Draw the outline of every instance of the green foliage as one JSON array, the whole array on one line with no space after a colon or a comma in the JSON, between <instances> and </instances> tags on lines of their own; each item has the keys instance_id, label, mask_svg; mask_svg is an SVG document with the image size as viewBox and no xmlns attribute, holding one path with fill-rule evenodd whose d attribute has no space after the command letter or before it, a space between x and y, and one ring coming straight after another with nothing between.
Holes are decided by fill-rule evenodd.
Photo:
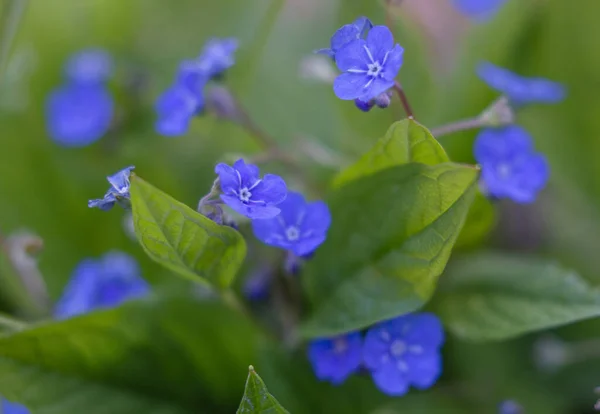
<instances>
[{"instance_id":1,"label":"green foliage","mask_svg":"<svg viewBox=\"0 0 600 414\"><path fill-rule=\"evenodd\" d=\"M551 262L536 259L497 253L486 253L470 256L466 256L454 262L449 268L433 304L445 323L453 333L465 339L476 341L499 340L510 338L527 333L570 323L600 315L600 290L592 287L574 272L566 270Z\"/></svg>"},{"instance_id":2,"label":"green foliage","mask_svg":"<svg viewBox=\"0 0 600 414\"><path fill-rule=\"evenodd\" d=\"M250 366L244 394L243 398L237 411L237 414L289 414L269 392L264 382L256 372L252 366Z\"/></svg>"},{"instance_id":3,"label":"green foliage","mask_svg":"<svg viewBox=\"0 0 600 414\"><path fill-rule=\"evenodd\" d=\"M479 246L489 235L496 224L496 216L494 207L491 201L484 196L479 190L475 195L473 203L469 211L463 228L455 245L455 249L460 250L471 249Z\"/></svg>"},{"instance_id":4,"label":"green foliage","mask_svg":"<svg viewBox=\"0 0 600 414\"><path fill-rule=\"evenodd\" d=\"M326 241L306 270L303 280L313 305L313 314L304 327L305 336L326 336L363 328L375 322L418 309L429 299L436 285L437 279L444 269L473 199L478 173L476 168L447 163L434 166L412 163L387 169L352 182L337 190L328 200L334 219Z\"/></svg>"},{"instance_id":5,"label":"green foliage","mask_svg":"<svg viewBox=\"0 0 600 414\"><path fill-rule=\"evenodd\" d=\"M235 408L239 399L239 385L236 379L244 375L246 363L254 356L257 337L254 327L240 316L219 303L201 302L189 297L162 299L152 297L145 301L133 302L116 309L91 314L65 321L44 323L18 333L0 338L0 393L9 399L21 402L41 414L54 412L64 414L97 413L126 414L137 413L160 414L191 414L201 412L212 412L211 408L228 404Z\"/></svg>"},{"instance_id":6,"label":"green foliage","mask_svg":"<svg viewBox=\"0 0 600 414\"><path fill-rule=\"evenodd\" d=\"M183 276L197 282L205 282L220 289L228 287L232 282L246 255L246 245L242 236L235 230L227 226L219 225L152 186L133 174L131 181L131 199L135 232L143 248L152 259Z\"/></svg>"}]
</instances>

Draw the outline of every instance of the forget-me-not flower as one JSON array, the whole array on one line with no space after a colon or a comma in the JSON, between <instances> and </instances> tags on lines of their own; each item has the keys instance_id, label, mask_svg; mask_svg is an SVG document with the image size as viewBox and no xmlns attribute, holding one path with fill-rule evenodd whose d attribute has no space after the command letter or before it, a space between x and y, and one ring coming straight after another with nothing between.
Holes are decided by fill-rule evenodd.
<instances>
[{"instance_id":1,"label":"forget-me-not flower","mask_svg":"<svg viewBox=\"0 0 600 414\"><path fill-rule=\"evenodd\" d=\"M204 106L203 94L194 94L188 89L179 84L175 84L165 91L159 98L156 104L156 110L158 117L156 124L156 130L161 134L167 136L176 136L184 134L187 130L192 117L201 112Z\"/></svg>"},{"instance_id":2,"label":"forget-me-not flower","mask_svg":"<svg viewBox=\"0 0 600 414\"><path fill-rule=\"evenodd\" d=\"M75 147L80 147L88 145L100 139L110 128L113 118L113 98L103 85L89 84L72 84L62 86L55 90L49 95L46 105L46 114L48 131L51 138L56 142L64 146Z\"/></svg>"},{"instance_id":3,"label":"forget-me-not flower","mask_svg":"<svg viewBox=\"0 0 600 414\"><path fill-rule=\"evenodd\" d=\"M442 326L438 318L430 313L417 313L400 316L394 319L382 322L374 326L367 331L363 347L363 358L365 366L371 371L372 378L379 389L388 395L399 396L406 394L411 386L421 389L429 388L436 382L442 370L442 365L440 349L444 341L444 334Z\"/></svg>"},{"instance_id":4,"label":"forget-me-not flower","mask_svg":"<svg viewBox=\"0 0 600 414\"><path fill-rule=\"evenodd\" d=\"M108 211L118 202L124 207L128 207L130 202L129 200L130 196L129 190L130 184L130 177L131 171L136 167L132 166L129 166L112 175L108 176L107 179L111 185L110 187L102 199L94 199L88 201L88 207L93 208L98 208L104 211Z\"/></svg>"},{"instance_id":5,"label":"forget-me-not flower","mask_svg":"<svg viewBox=\"0 0 600 414\"><path fill-rule=\"evenodd\" d=\"M337 51L335 58L337 66L343 73L337 77L334 83L334 91L337 97L344 100L352 100L359 99L363 102L367 102L394 86L395 79L403 63L403 49L399 44L395 44L391 31L386 26L375 26L369 32L366 40L360 39L354 40Z\"/></svg>"},{"instance_id":6,"label":"forget-me-not flower","mask_svg":"<svg viewBox=\"0 0 600 414\"><path fill-rule=\"evenodd\" d=\"M25 406L20 404L11 402L4 399L2 401L2 414L29 414L30 412Z\"/></svg>"},{"instance_id":7,"label":"forget-me-not flower","mask_svg":"<svg viewBox=\"0 0 600 414\"><path fill-rule=\"evenodd\" d=\"M55 309L55 318L62 319L86 313L99 308L109 308L117 306L127 300L144 296L150 291L149 285L141 276L139 267L135 259L123 252L108 252L99 260L89 259L83 260L76 268L62 296L57 303Z\"/></svg>"},{"instance_id":8,"label":"forget-me-not flower","mask_svg":"<svg viewBox=\"0 0 600 414\"><path fill-rule=\"evenodd\" d=\"M112 75L113 69L113 63L112 58L109 53L101 49L89 49L78 52L70 57L65 66L66 75L69 82L83 84L96 84L104 82Z\"/></svg>"},{"instance_id":9,"label":"forget-me-not flower","mask_svg":"<svg viewBox=\"0 0 600 414\"><path fill-rule=\"evenodd\" d=\"M311 342L308 347L308 358L318 379L322 381L328 381L335 385L343 383L349 376L360 368L362 361L362 339L359 332L353 332L333 338L318 339Z\"/></svg>"},{"instance_id":10,"label":"forget-me-not flower","mask_svg":"<svg viewBox=\"0 0 600 414\"><path fill-rule=\"evenodd\" d=\"M335 58L336 53L343 47L354 40L364 38L373 25L367 17L360 17L353 22L354 23L347 24L338 29L331 38L330 44L330 48L327 48L316 50L315 53L328 55L332 58Z\"/></svg>"},{"instance_id":11,"label":"forget-me-not flower","mask_svg":"<svg viewBox=\"0 0 600 414\"><path fill-rule=\"evenodd\" d=\"M286 199L287 187L283 179L277 175L267 174L261 179L259 173L259 168L254 165L245 163L243 159L239 159L232 167L223 163L216 165L215 172L219 176L222 193L220 197L223 202L238 213L252 219L269 219L278 215L281 211L277 206Z\"/></svg>"},{"instance_id":12,"label":"forget-me-not flower","mask_svg":"<svg viewBox=\"0 0 600 414\"><path fill-rule=\"evenodd\" d=\"M507 400L502 402L498 405L498 414L523 414L524 412L523 407L515 401L511 400Z\"/></svg>"},{"instance_id":13,"label":"forget-me-not flower","mask_svg":"<svg viewBox=\"0 0 600 414\"><path fill-rule=\"evenodd\" d=\"M478 76L489 86L507 96L512 104L519 106L535 103L557 103L563 100L566 94L564 86L562 84L543 78L533 77L524 77L514 73L511 71L486 62L479 65L477 69Z\"/></svg>"},{"instance_id":14,"label":"forget-me-not flower","mask_svg":"<svg viewBox=\"0 0 600 414\"><path fill-rule=\"evenodd\" d=\"M482 173L481 177L484 190L490 195L497 198L509 198L518 203L530 203L534 201L538 193L545 185L549 177L549 167L544 156L535 152L530 135L521 127L513 125L502 128L484 129L479 133L474 146L474 152L475 158L482 168Z\"/></svg>"},{"instance_id":15,"label":"forget-me-not flower","mask_svg":"<svg viewBox=\"0 0 600 414\"><path fill-rule=\"evenodd\" d=\"M253 220L252 225L255 236L264 243L268 245L281 248L292 252L297 256L304 256L310 254L325 241L327 232L331 222L331 215L327 204L322 201L307 202L300 193L290 191L284 201L278 205L281 212L278 216L265 220Z\"/></svg>"},{"instance_id":16,"label":"forget-me-not flower","mask_svg":"<svg viewBox=\"0 0 600 414\"><path fill-rule=\"evenodd\" d=\"M504 4L507 0L452 0L455 6L460 12L469 17L480 20L484 20L492 17Z\"/></svg>"}]
</instances>

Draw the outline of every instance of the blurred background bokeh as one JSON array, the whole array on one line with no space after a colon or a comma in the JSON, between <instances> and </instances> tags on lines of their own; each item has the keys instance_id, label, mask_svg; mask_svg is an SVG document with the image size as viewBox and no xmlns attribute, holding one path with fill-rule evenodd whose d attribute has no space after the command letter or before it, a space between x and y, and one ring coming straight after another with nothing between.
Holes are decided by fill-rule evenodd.
<instances>
[{"instance_id":1,"label":"blurred background bokeh","mask_svg":"<svg viewBox=\"0 0 600 414\"><path fill-rule=\"evenodd\" d=\"M528 76L542 76L564 83L569 97L560 105L531 107L519 112L517 121L533 135L538 149L547 155L552 171L550 183L533 206L498 203L498 223L487 244L504 249L520 251L551 258L574 270L597 286L600 282L600 166L596 159L600 151L600 52L599 0L510 0L492 20L475 22L459 14L447 0L400 0L387 11L383 0L29 0L0 79L0 230L4 236L25 229L41 237L44 247L37 259L51 299L58 298L78 261L118 248L139 258L145 278L157 286L177 284L167 271L150 261L127 232L127 218L121 209L105 213L85 207L88 199L101 197L107 186L105 176L132 164L140 176L191 207L211 188L214 164L232 154L252 154L260 151L250 136L238 126L207 116L195 120L186 136L165 139L154 131L154 101L169 86L180 60L196 56L209 37L236 37L241 41L236 64L224 80L246 107L256 123L292 151L312 140L334 151L334 160L353 160L372 145L402 113L399 107L362 114L351 103L338 100L327 83L306 75L306 60L314 49L327 46L333 30L363 14L379 25L391 20L397 41L405 48L405 63L399 75L419 121L429 127L478 114L498 96L474 75L476 64L486 60ZM491 345L474 345L450 339L445 349L444 379L430 392L417 392L400 399L385 398L358 377L339 389L317 382L302 361L303 372L296 371L294 359L271 363L277 355L266 353L259 368L272 393L292 412L380 413L493 413L501 400L516 399L531 413L593 413L594 387L600 384L600 321L592 320L551 332ZM116 72L109 85L116 98L118 121L112 132L86 148L64 148L48 138L44 104L49 93L62 82L64 61L73 53L89 47L102 47L114 55ZM440 140L455 161L472 162L473 131L445 136ZM1 308L8 313L22 313L23 304L5 276L0 292ZM337 167L320 165L307 156L303 162L310 175L325 187ZM236 401L242 394L242 378L239 389L231 389L224 401ZM298 185L282 166L275 164L269 167ZM211 391L201 390L210 400Z\"/></svg>"}]
</instances>

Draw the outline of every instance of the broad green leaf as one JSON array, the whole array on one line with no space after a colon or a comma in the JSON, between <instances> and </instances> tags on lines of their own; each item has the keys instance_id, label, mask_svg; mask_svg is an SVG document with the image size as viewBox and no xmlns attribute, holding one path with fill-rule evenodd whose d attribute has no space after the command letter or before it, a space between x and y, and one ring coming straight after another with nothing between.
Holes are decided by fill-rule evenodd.
<instances>
[{"instance_id":1,"label":"broad green leaf","mask_svg":"<svg viewBox=\"0 0 600 414\"><path fill-rule=\"evenodd\" d=\"M389 128L385 136L379 140L373 148L365 154L353 165L340 172L334 180L333 186L338 187L355 179L373 174L387 168L412 162L422 163L428 165L434 165L450 161L443 148L425 127L413 120L407 119L395 123Z\"/></svg>"},{"instance_id":2,"label":"broad green leaf","mask_svg":"<svg viewBox=\"0 0 600 414\"><path fill-rule=\"evenodd\" d=\"M474 248L483 243L494 227L496 223L496 218L494 206L481 192L477 191L472 205L467 216L464 226L457 240L455 248L463 250Z\"/></svg>"},{"instance_id":3,"label":"broad green leaf","mask_svg":"<svg viewBox=\"0 0 600 414\"><path fill-rule=\"evenodd\" d=\"M329 201L333 219L328 238L308 267L303 279L313 306L313 314L302 329L306 336L326 336L363 328L376 322L418 309L429 299L447 262L473 199L478 173L476 168L448 163L432 166L412 163L387 169L349 183L335 192Z\"/></svg>"},{"instance_id":4,"label":"broad green leaf","mask_svg":"<svg viewBox=\"0 0 600 414\"><path fill-rule=\"evenodd\" d=\"M237 414L289 414L269 392L263 381L254 369L254 367L250 366L244 394L243 398L237 411Z\"/></svg>"},{"instance_id":5,"label":"broad green leaf","mask_svg":"<svg viewBox=\"0 0 600 414\"><path fill-rule=\"evenodd\" d=\"M435 308L449 329L458 336L472 341L502 340L530 332L549 328L600 315L600 290L592 287L574 272L564 269L551 262L543 260L496 253L486 253L473 256L465 256L449 267L434 301Z\"/></svg>"},{"instance_id":6,"label":"broad green leaf","mask_svg":"<svg viewBox=\"0 0 600 414\"><path fill-rule=\"evenodd\" d=\"M217 412L216 408L229 407L229 412L234 411L239 401L238 378L244 375L247 362L253 358L256 351L257 335L254 327L240 315L217 302L200 302L189 297L157 298L152 297L144 301L131 302L119 308L90 314L69 320L43 324L0 339L0 394L11 400L26 404L37 414L105 414L129 414L133 413L156 414L195 414L203 412Z\"/></svg>"},{"instance_id":7,"label":"broad green leaf","mask_svg":"<svg viewBox=\"0 0 600 414\"><path fill-rule=\"evenodd\" d=\"M218 288L225 288L231 284L246 255L246 245L242 236L231 227L219 225L152 186L137 176L131 175L131 198L135 231L143 248L152 259L183 276L197 282L204 281Z\"/></svg>"}]
</instances>

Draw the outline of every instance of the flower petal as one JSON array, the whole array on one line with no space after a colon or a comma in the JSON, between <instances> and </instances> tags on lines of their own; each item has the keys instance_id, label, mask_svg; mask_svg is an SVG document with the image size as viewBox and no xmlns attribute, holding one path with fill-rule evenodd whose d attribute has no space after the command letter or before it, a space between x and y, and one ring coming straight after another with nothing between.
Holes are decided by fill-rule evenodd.
<instances>
[{"instance_id":1,"label":"flower petal","mask_svg":"<svg viewBox=\"0 0 600 414\"><path fill-rule=\"evenodd\" d=\"M215 173L219 176L221 188L222 192L226 194L232 195L240 189L241 184L239 176L234 168L228 165L223 163L219 163L215 168Z\"/></svg>"},{"instance_id":2,"label":"flower petal","mask_svg":"<svg viewBox=\"0 0 600 414\"><path fill-rule=\"evenodd\" d=\"M372 377L377 387L386 394L392 396L401 396L406 394L409 388L409 384L407 375L401 372L396 365L396 359L388 359L388 361L380 366L377 370L372 372Z\"/></svg>"},{"instance_id":3,"label":"flower petal","mask_svg":"<svg viewBox=\"0 0 600 414\"><path fill-rule=\"evenodd\" d=\"M240 173L241 181L240 186L249 188L253 186L259 179L259 169L257 166L250 164L246 164L243 159L240 159L235 162L233 166L236 171Z\"/></svg>"},{"instance_id":4,"label":"flower petal","mask_svg":"<svg viewBox=\"0 0 600 414\"><path fill-rule=\"evenodd\" d=\"M254 234L260 241L270 246L281 248L287 250L291 249L294 244L286 239L285 228L282 224L282 222L279 218L279 216L269 219L252 220L252 226Z\"/></svg>"},{"instance_id":5,"label":"flower petal","mask_svg":"<svg viewBox=\"0 0 600 414\"><path fill-rule=\"evenodd\" d=\"M354 100L363 96L366 85L368 81L368 77L362 74L344 73L336 78L333 86L335 95L342 100ZM371 98L366 99L360 99L368 102Z\"/></svg>"},{"instance_id":6,"label":"flower petal","mask_svg":"<svg viewBox=\"0 0 600 414\"><path fill-rule=\"evenodd\" d=\"M55 308L54 315L57 319L63 319L88 312L94 308L94 300L97 286L101 276L101 266L94 260L89 259L81 262L75 270L73 276L67 285L61 297L58 301Z\"/></svg>"},{"instance_id":7,"label":"flower petal","mask_svg":"<svg viewBox=\"0 0 600 414\"><path fill-rule=\"evenodd\" d=\"M368 32L366 43L369 50L374 60L383 63L385 56L394 46L394 40L392 32L386 26L381 25L375 26Z\"/></svg>"},{"instance_id":8,"label":"flower petal","mask_svg":"<svg viewBox=\"0 0 600 414\"><path fill-rule=\"evenodd\" d=\"M292 226L300 227L302 221L306 214L306 210L307 204L302 194L294 191L289 191L284 201L277 206L281 209L281 214L277 217L284 227Z\"/></svg>"},{"instance_id":9,"label":"flower petal","mask_svg":"<svg viewBox=\"0 0 600 414\"><path fill-rule=\"evenodd\" d=\"M371 63L369 56L366 49L366 42L360 38L356 40L352 41L340 49L336 51L335 58L337 67L343 72L350 70L362 70L366 72L368 69L367 65Z\"/></svg>"},{"instance_id":10,"label":"flower petal","mask_svg":"<svg viewBox=\"0 0 600 414\"><path fill-rule=\"evenodd\" d=\"M322 234L311 237L299 239L297 243L295 243L291 249L296 256L303 256L308 255L314 252L326 239L326 235Z\"/></svg>"},{"instance_id":11,"label":"flower petal","mask_svg":"<svg viewBox=\"0 0 600 414\"><path fill-rule=\"evenodd\" d=\"M272 218L276 216L280 213L280 209L276 207L272 206L256 205L248 205L241 202L237 196L222 195L220 197L223 201L228 206L238 213L247 217L251 219L268 219Z\"/></svg>"},{"instance_id":12,"label":"flower petal","mask_svg":"<svg viewBox=\"0 0 600 414\"><path fill-rule=\"evenodd\" d=\"M398 75L399 71L402 66L403 62L403 56L404 50L401 46L397 44L389 53L385 62L384 68L382 74L383 78L389 81L394 81Z\"/></svg>"},{"instance_id":13,"label":"flower petal","mask_svg":"<svg viewBox=\"0 0 600 414\"><path fill-rule=\"evenodd\" d=\"M429 350L436 350L444 343L444 333L442 325L438 317L431 313L416 313L414 314L407 315L407 322L403 328L405 330L404 339L411 345L416 345Z\"/></svg>"},{"instance_id":14,"label":"flower petal","mask_svg":"<svg viewBox=\"0 0 600 414\"><path fill-rule=\"evenodd\" d=\"M363 92L359 99L363 101L368 101L377 98L380 94L385 92L394 86L395 80L388 80L381 78L377 78L370 83L368 87L363 88Z\"/></svg>"},{"instance_id":15,"label":"flower petal","mask_svg":"<svg viewBox=\"0 0 600 414\"><path fill-rule=\"evenodd\" d=\"M528 89L531 101L546 103L558 103L565 99L566 93L565 87L560 83L541 78L533 78L528 80Z\"/></svg>"},{"instance_id":16,"label":"flower petal","mask_svg":"<svg viewBox=\"0 0 600 414\"><path fill-rule=\"evenodd\" d=\"M275 205L279 204L285 200L288 192L287 187L284 180L279 176L271 174L266 174L260 183L255 186L252 190L251 202L263 202L268 205Z\"/></svg>"},{"instance_id":17,"label":"flower petal","mask_svg":"<svg viewBox=\"0 0 600 414\"><path fill-rule=\"evenodd\" d=\"M439 352L424 353L426 354L416 355L410 354L405 357L405 362L408 366L408 377L411 384L415 387L422 390L429 388L435 384L442 372L442 359Z\"/></svg>"}]
</instances>

